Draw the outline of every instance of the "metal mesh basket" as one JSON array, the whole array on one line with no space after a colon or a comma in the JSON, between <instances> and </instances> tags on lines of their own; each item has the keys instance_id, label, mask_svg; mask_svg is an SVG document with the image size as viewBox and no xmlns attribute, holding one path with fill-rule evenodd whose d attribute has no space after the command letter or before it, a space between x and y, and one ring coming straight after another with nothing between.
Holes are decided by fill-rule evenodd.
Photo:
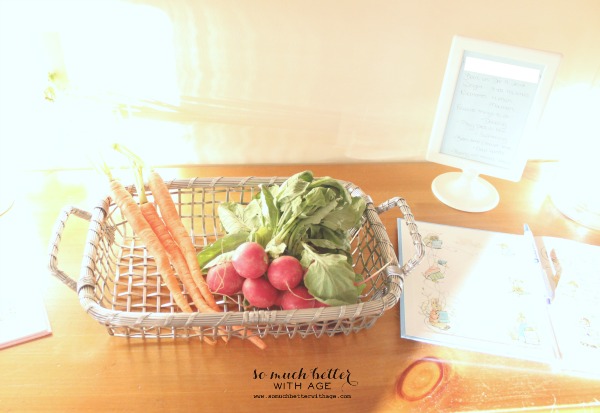
<instances>
[{"instance_id":1,"label":"metal mesh basket","mask_svg":"<svg viewBox=\"0 0 600 413\"><path fill-rule=\"evenodd\" d=\"M404 276L418 264L424 253L421 238L408 205L402 197L393 198L376 207L368 195L351 183L340 181L353 196L361 196L366 200L367 206L359 227L347 233L351 242L355 272L369 279L358 304L299 310L257 309L246 306L242 296L229 297L216 295L217 301L223 308L223 313L180 312L156 267L155 263L109 196L105 198L90 212L73 207L66 207L58 217L50 244L49 267L52 273L77 293L82 306L90 316L105 326L111 335L129 337L163 338L188 337L215 338L221 336L247 338L251 336L321 336L355 332L371 327L380 316L398 302L403 286ZM167 181L182 220L191 235L196 248L200 250L223 235L217 212L218 204L225 201L247 204L259 190L259 185L282 184L286 178L227 178L222 177ZM59 243L70 214L90 221L78 282L58 268ZM415 245L414 255L401 267L379 214L398 206L403 215ZM136 196L135 187L128 187L132 194Z\"/></svg>"}]
</instances>

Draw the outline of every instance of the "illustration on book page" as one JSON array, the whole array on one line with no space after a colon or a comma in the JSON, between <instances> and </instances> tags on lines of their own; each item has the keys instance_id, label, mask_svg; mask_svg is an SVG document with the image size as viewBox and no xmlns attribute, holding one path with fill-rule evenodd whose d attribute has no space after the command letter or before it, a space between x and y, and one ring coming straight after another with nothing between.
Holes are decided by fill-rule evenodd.
<instances>
[{"instance_id":1,"label":"illustration on book page","mask_svg":"<svg viewBox=\"0 0 600 413\"><path fill-rule=\"evenodd\" d=\"M420 222L419 226L425 248L425 257L405 279L404 290L401 300L401 337L487 352L506 354L516 351L522 357L534 359L546 359L553 354L553 346L545 344L554 342L546 338L551 333L545 301L545 289L541 275L541 269L533 260L532 247L523 235L500 233ZM410 252L410 234L401 232L400 246Z\"/></svg>"}]
</instances>

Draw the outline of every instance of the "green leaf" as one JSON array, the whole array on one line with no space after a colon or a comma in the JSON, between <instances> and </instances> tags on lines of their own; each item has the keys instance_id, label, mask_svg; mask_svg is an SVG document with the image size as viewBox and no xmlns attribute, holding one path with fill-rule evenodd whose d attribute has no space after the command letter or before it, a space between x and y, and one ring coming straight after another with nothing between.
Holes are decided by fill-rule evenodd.
<instances>
[{"instance_id":1,"label":"green leaf","mask_svg":"<svg viewBox=\"0 0 600 413\"><path fill-rule=\"evenodd\" d=\"M334 210L323 219L322 224L323 225L333 230L337 230L346 231L358 225L359 222L366 207L366 203L362 197L353 197L351 203L346 203L341 207Z\"/></svg>"},{"instance_id":2,"label":"green leaf","mask_svg":"<svg viewBox=\"0 0 600 413\"><path fill-rule=\"evenodd\" d=\"M338 202L335 191L325 188L316 188L308 192L302 204L303 211L300 215L301 221L298 223L301 225L318 224L332 211L336 208Z\"/></svg>"},{"instance_id":3,"label":"green leaf","mask_svg":"<svg viewBox=\"0 0 600 413\"><path fill-rule=\"evenodd\" d=\"M272 238L272 228L262 226L257 229L250 234L250 241L254 241L258 243L265 248Z\"/></svg>"},{"instance_id":4,"label":"green leaf","mask_svg":"<svg viewBox=\"0 0 600 413\"><path fill-rule=\"evenodd\" d=\"M245 224L251 229L257 229L263 226L262 213L261 204L259 199L254 199L246 205L243 211L242 219Z\"/></svg>"},{"instance_id":5,"label":"green leaf","mask_svg":"<svg viewBox=\"0 0 600 413\"><path fill-rule=\"evenodd\" d=\"M303 171L288 178L279 188L276 198L277 203L281 205L291 202L294 199L304 194L308 186L313 179L313 174L309 171Z\"/></svg>"},{"instance_id":6,"label":"green leaf","mask_svg":"<svg viewBox=\"0 0 600 413\"><path fill-rule=\"evenodd\" d=\"M244 220L244 207L237 203L225 202L218 205L218 212L221 224L227 233L250 232L250 229Z\"/></svg>"},{"instance_id":7,"label":"green leaf","mask_svg":"<svg viewBox=\"0 0 600 413\"><path fill-rule=\"evenodd\" d=\"M276 227L279 220L279 216L280 212L275 204L275 200L270 190L266 187L261 185L260 198L261 211L263 219L264 226L268 226L273 228Z\"/></svg>"},{"instance_id":8,"label":"green leaf","mask_svg":"<svg viewBox=\"0 0 600 413\"><path fill-rule=\"evenodd\" d=\"M318 254L306 244L301 262L308 267L304 277L304 283L310 293L319 300L331 305L338 305L355 304L358 300L360 289L355 285L356 275L353 270L352 266L348 263L346 255L340 254Z\"/></svg>"},{"instance_id":9,"label":"green leaf","mask_svg":"<svg viewBox=\"0 0 600 413\"><path fill-rule=\"evenodd\" d=\"M330 177L321 177L323 178L316 179L311 182L309 186L309 190L316 187L323 187L330 188L336 191L339 196L343 198L343 202L347 203L351 203L351 197L349 193L343 185L337 180Z\"/></svg>"},{"instance_id":10,"label":"green leaf","mask_svg":"<svg viewBox=\"0 0 600 413\"><path fill-rule=\"evenodd\" d=\"M335 231L328 228L324 226L320 225L312 228L310 240L319 239L326 240L336 245L336 249L350 250L350 241L346 232L341 230Z\"/></svg>"},{"instance_id":11,"label":"green leaf","mask_svg":"<svg viewBox=\"0 0 600 413\"><path fill-rule=\"evenodd\" d=\"M334 241L329 239L319 238L311 238L305 241L308 243L320 249L335 250L342 249L343 245L339 245L338 243Z\"/></svg>"}]
</instances>

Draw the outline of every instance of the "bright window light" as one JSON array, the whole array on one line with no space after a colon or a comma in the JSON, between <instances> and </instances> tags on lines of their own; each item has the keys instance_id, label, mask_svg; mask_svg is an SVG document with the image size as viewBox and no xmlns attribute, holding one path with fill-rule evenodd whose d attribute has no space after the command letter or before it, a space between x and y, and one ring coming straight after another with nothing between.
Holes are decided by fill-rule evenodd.
<instances>
[{"instance_id":1,"label":"bright window light","mask_svg":"<svg viewBox=\"0 0 600 413\"><path fill-rule=\"evenodd\" d=\"M122 0L84 1L23 1L3 0L0 20L0 54L2 82L0 136L2 171L36 169L58 169L89 166L86 155L96 147L107 146L118 140L126 144L136 141L181 140L187 133L187 126L171 122L166 118L140 117L128 123L133 106L139 114L150 102L180 106L173 28L169 17L157 8ZM161 154L148 156L158 160Z\"/></svg>"},{"instance_id":2,"label":"bright window light","mask_svg":"<svg viewBox=\"0 0 600 413\"><path fill-rule=\"evenodd\" d=\"M581 83L564 88L557 92L547 111L547 122L543 125L542 134L548 145L556 150L558 162L556 173L549 185L553 202L562 213L582 225L595 229L600 229L600 193L597 180L600 175L600 165L597 158L600 148L600 84Z\"/></svg>"}]
</instances>

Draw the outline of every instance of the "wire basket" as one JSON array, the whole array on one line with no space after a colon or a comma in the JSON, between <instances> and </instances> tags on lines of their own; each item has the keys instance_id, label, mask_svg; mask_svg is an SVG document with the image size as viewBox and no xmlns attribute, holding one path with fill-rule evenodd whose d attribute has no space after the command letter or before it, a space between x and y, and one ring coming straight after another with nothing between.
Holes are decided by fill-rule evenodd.
<instances>
[{"instance_id":1,"label":"wire basket","mask_svg":"<svg viewBox=\"0 0 600 413\"><path fill-rule=\"evenodd\" d=\"M253 336L330 336L340 333L347 334L371 327L380 316L399 301L405 276L420 262L424 253L421 238L409 207L402 197L393 198L375 207L372 200L356 186L348 182L340 181L352 195L364 197L367 205L359 226L348 233L352 249L354 270L368 280L358 304L295 310L259 309L248 307L241 295L231 297L216 295L217 302L223 309L223 313L180 312L156 267L155 263L109 196L103 198L91 212L67 206L58 217L50 243L49 268L53 274L78 294L82 307L94 319L105 326L111 335L127 337L159 338L200 337L216 338L220 336L246 338ZM217 212L219 203L227 201L248 204L259 190L259 185L283 184L285 178L262 178L256 177L234 178L219 177L166 181L182 220L188 230L198 251L224 235ZM78 281L58 268L59 244L68 219L71 214L90 221ZM415 246L414 256L400 267L393 245L378 215L395 207L401 210ZM131 186L127 188L136 197L135 187Z\"/></svg>"}]
</instances>

